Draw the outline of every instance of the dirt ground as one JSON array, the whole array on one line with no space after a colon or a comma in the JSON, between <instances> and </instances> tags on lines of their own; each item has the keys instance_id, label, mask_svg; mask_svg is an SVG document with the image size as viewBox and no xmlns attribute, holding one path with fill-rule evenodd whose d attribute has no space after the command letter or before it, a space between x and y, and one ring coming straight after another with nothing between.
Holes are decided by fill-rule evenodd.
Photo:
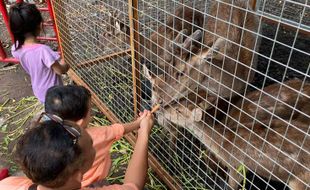
<instances>
[{"instance_id":1,"label":"dirt ground","mask_svg":"<svg viewBox=\"0 0 310 190\"><path fill-rule=\"evenodd\" d=\"M31 86L29 75L25 73L25 72L21 67L20 65L15 65L7 67L2 67L5 65L0 63L0 104L4 102L7 98L11 98L17 100L17 101L24 97L31 96L33 95L32 91Z\"/></svg>"},{"instance_id":2,"label":"dirt ground","mask_svg":"<svg viewBox=\"0 0 310 190\"><path fill-rule=\"evenodd\" d=\"M18 102L23 98L33 96L30 80L29 76L25 72L19 65L6 66L6 68L4 63L0 63L0 105L6 106L4 104L8 105ZM0 154L0 168L5 167L10 167L12 163L8 163L6 155ZM9 117L13 114L8 111L2 111L1 109L0 116L0 127L3 126L1 122L4 122L4 119ZM1 130L0 135L1 143L6 135L8 131L12 131L16 129L16 125L12 125L11 128L6 131ZM23 116L13 118L17 120Z\"/></svg>"}]
</instances>

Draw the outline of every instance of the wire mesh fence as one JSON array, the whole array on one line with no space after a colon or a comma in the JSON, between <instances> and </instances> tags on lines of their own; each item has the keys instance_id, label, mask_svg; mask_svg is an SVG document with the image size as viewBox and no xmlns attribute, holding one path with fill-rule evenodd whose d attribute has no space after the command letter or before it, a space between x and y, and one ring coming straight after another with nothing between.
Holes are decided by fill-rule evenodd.
<instances>
[{"instance_id":1,"label":"wire mesh fence","mask_svg":"<svg viewBox=\"0 0 310 190\"><path fill-rule=\"evenodd\" d=\"M272 0L251 1L243 0L197 0L189 1L139 0L137 7L131 5L132 1L68 0L54 0L53 4L64 56L73 70L78 75L121 121L126 122L135 118L134 108L144 109L160 103L161 109L156 114L158 125L154 128L150 142L150 151L169 174L180 183L182 189L268 189L310 189L310 103L309 65L310 61L309 35L310 7L308 1ZM266 20L272 20L274 24L267 24ZM131 10L139 17L132 17ZM130 59L135 52L135 60ZM132 93L136 87L138 93ZM282 26L290 26L288 30ZM134 79L134 72L138 73Z\"/></svg>"}]
</instances>

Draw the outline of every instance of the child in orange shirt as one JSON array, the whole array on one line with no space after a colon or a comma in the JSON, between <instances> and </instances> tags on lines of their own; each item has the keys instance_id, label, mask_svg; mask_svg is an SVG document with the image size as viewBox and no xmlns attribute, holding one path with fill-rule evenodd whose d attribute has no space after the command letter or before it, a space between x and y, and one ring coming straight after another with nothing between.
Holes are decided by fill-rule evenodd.
<instances>
[{"instance_id":1,"label":"child in orange shirt","mask_svg":"<svg viewBox=\"0 0 310 190\"><path fill-rule=\"evenodd\" d=\"M47 91L45 105L45 109L46 113L53 114L58 116L64 120L69 120L74 122L82 128L86 128L91 120L91 95L89 91L82 86L69 85L67 86L56 86L52 87ZM95 161L89 171L84 174L82 184L83 187L87 186L95 181L97 181L106 178L108 174L111 167L110 149L112 145L116 140L120 139L123 135L138 129L141 121L145 117L145 113L133 122L125 124L114 124L110 126L102 127L93 127L87 129L93 141L93 146L96 151Z\"/></svg>"},{"instance_id":2,"label":"child in orange shirt","mask_svg":"<svg viewBox=\"0 0 310 190\"><path fill-rule=\"evenodd\" d=\"M91 117L91 94L87 89L81 86L67 85L69 86L55 86L50 88L47 92L45 102L45 112L49 114L54 115L61 120L67 120L73 122L81 128L85 129L89 124ZM83 175L82 187L85 187L96 181L106 178L109 172L111 166L110 149L112 145L116 140L120 139L123 135L139 128L141 120L147 115L144 112L138 119L133 122L125 124L114 124L110 126L102 127L97 127L87 128L86 130L89 134L93 142L93 147L95 151L95 158L91 168ZM32 182L24 177L15 177L15 179L19 179L15 183L22 183L28 184Z\"/></svg>"},{"instance_id":3,"label":"child in orange shirt","mask_svg":"<svg viewBox=\"0 0 310 190\"><path fill-rule=\"evenodd\" d=\"M95 150L92 145L93 141L87 129L81 128L71 121L62 120L57 116L50 114L44 114L45 117L50 119L42 122L37 122L35 127L26 132L20 139L16 148L16 156L17 160L24 172L32 181L23 181L13 177L10 177L0 181L0 189L11 190L57 190L55 189L70 190L78 189L85 190L141 190L144 186L148 167L147 160L147 149L150 132L153 125L153 118L150 112L146 111L143 118L140 123L140 127L138 131L138 136L133 154L127 169L123 185L112 185L99 188L82 188L82 182L83 174L90 169L95 158Z\"/></svg>"}]
</instances>

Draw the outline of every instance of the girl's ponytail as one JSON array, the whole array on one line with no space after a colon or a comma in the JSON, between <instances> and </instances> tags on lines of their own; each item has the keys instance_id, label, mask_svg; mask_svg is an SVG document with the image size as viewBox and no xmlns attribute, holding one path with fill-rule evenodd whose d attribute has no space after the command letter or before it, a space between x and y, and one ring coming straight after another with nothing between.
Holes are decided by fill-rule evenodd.
<instances>
[{"instance_id":1,"label":"girl's ponytail","mask_svg":"<svg viewBox=\"0 0 310 190\"><path fill-rule=\"evenodd\" d=\"M25 39L24 26L23 28L24 22L24 20L21 14L20 13L20 4L15 4L17 5L13 5L10 9L9 16L10 14L10 29L14 37L14 44L16 49L19 49L24 43Z\"/></svg>"},{"instance_id":2,"label":"girl's ponytail","mask_svg":"<svg viewBox=\"0 0 310 190\"><path fill-rule=\"evenodd\" d=\"M31 4L23 2L22 3L18 3L12 6L11 6L9 14L10 22L10 29L14 37L14 41L15 47L16 50L20 48L24 44L25 40L25 35L27 34L31 34L35 36L37 36L38 28L39 30L40 25L43 21L41 14L34 4Z\"/></svg>"}]
</instances>

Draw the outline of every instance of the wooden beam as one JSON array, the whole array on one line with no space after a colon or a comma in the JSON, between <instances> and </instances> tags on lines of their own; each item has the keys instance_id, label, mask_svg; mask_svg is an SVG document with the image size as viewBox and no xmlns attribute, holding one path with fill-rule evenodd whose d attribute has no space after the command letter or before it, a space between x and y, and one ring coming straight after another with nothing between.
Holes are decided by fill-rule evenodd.
<instances>
[{"instance_id":1,"label":"wooden beam","mask_svg":"<svg viewBox=\"0 0 310 190\"><path fill-rule=\"evenodd\" d=\"M280 24L280 28L281 27L286 30L297 31L298 29L298 33L302 35L302 36L309 37L310 35L310 31L302 28L298 28L294 26L292 26L288 24L281 22ZM262 20L267 24L271 25L275 25L279 24L279 21L277 21L273 19L265 17L263 17Z\"/></svg>"},{"instance_id":2,"label":"wooden beam","mask_svg":"<svg viewBox=\"0 0 310 190\"><path fill-rule=\"evenodd\" d=\"M135 117L137 115L140 110L141 100L141 95L140 64L140 60L138 50L139 52L139 36L138 9L138 0L128 0L128 8L130 27L130 38L131 54L132 68L133 88L133 101Z\"/></svg>"},{"instance_id":3,"label":"wooden beam","mask_svg":"<svg viewBox=\"0 0 310 190\"><path fill-rule=\"evenodd\" d=\"M130 55L130 53L131 49L129 49L122 51L113 53L108 55L101 56L94 59L88 60L77 65L78 69L79 68L87 66L90 66L100 63L108 61L117 57L121 57L126 55Z\"/></svg>"},{"instance_id":4,"label":"wooden beam","mask_svg":"<svg viewBox=\"0 0 310 190\"><path fill-rule=\"evenodd\" d=\"M251 5L252 10L256 10L256 6L257 0L252 0Z\"/></svg>"}]
</instances>

